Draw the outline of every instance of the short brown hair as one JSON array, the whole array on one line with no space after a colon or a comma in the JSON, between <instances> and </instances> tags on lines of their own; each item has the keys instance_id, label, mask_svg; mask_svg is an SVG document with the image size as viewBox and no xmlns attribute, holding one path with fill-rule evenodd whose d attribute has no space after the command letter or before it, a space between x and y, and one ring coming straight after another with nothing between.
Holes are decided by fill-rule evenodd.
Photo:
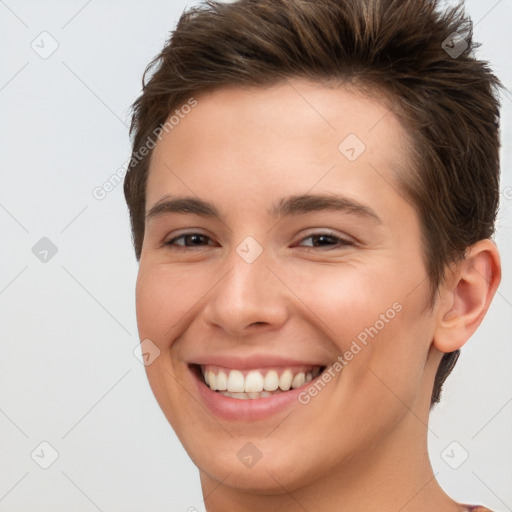
<instances>
[{"instance_id":1,"label":"short brown hair","mask_svg":"<svg viewBox=\"0 0 512 512\"><path fill-rule=\"evenodd\" d=\"M147 67L143 79L143 92L134 103L131 130L133 150L124 185L125 197L129 207L136 258L140 258L144 235L146 182L152 150L141 156L140 150L159 135L171 112L197 94L226 86L258 87L272 85L293 78L344 83L358 83L370 90L383 92L392 102L412 140L410 172L398 174L402 191L415 207L421 220L425 262L431 286L431 306L448 264L460 260L471 245L493 235L499 200L499 112L498 89L502 86L486 63L475 59L471 20L464 14L463 3L443 12L437 0L239 0L233 3L210 1L184 12L164 48ZM436 376L431 403L439 402L442 385L456 362L460 351L444 354Z\"/></svg>"}]
</instances>

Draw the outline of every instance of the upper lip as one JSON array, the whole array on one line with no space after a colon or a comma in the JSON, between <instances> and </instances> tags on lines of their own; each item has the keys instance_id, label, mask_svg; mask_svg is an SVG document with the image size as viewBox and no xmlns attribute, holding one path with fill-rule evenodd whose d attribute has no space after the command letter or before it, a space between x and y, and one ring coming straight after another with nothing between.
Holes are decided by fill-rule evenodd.
<instances>
[{"instance_id":1,"label":"upper lip","mask_svg":"<svg viewBox=\"0 0 512 512\"><path fill-rule=\"evenodd\" d=\"M325 361L321 362L317 359L292 359L288 357L273 356L266 354L254 354L245 356L235 355L219 355L199 356L189 361L189 364L204 365L213 365L222 367L242 370L246 370L262 368L289 367L298 366L305 366L322 367L327 365Z\"/></svg>"}]
</instances>

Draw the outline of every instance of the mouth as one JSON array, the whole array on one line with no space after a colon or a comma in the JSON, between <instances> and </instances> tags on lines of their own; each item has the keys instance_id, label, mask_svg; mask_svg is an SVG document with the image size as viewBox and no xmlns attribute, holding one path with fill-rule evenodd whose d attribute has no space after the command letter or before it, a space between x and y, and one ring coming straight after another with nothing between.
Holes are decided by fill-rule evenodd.
<instances>
[{"instance_id":1,"label":"mouth","mask_svg":"<svg viewBox=\"0 0 512 512\"><path fill-rule=\"evenodd\" d=\"M208 364L206 365L192 365L194 371L203 384L212 391L227 398L242 400L257 400L266 398L296 390L306 385L319 376L325 370L327 366L297 365L293 366L269 368L237 369Z\"/></svg>"},{"instance_id":2,"label":"mouth","mask_svg":"<svg viewBox=\"0 0 512 512\"><path fill-rule=\"evenodd\" d=\"M275 417L289 414L290 409L305 407L299 396L309 387L314 385L329 371L330 363L300 361L262 354L255 354L241 358L233 355L217 354L213 356L204 357L188 363L190 375L195 383L198 401L202 406L200 413L207 411L220 420L231 422L247 422L247 426L255 422L270 420ZM321 401L328 399L328 392Z\"/></svg>"}]
</instances>

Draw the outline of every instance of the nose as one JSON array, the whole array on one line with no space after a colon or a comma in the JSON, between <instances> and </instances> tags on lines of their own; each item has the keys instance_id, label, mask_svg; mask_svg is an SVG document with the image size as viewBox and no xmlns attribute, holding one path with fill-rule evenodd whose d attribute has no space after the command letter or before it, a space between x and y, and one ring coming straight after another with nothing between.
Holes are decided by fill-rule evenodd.
<instances>
[{"instance_id":1,"label":"nose","mask_svg":"<svg viewBox=\"0 0 512 512\"><path fill-rule=\"evenodd\" d=\"M266 258L262 255L256 261L249 263L243 260L238 254L234 253L220 275L224 275L213 289L203 311L204 318L208 324L222 328L226 334L239 337L261 331L278 329L286 322L289 312L289 299L286 288L267 265Z\"/></svg>"}]
</instances>

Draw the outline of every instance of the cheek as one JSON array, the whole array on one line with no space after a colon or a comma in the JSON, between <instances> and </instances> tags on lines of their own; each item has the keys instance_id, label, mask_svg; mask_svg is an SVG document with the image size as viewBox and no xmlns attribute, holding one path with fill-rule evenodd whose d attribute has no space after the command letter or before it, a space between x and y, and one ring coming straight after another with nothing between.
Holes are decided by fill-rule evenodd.
<instances>
[{"instance_id":1,"label":"cheek","mask_svg":"<svg viewBox=\"0 0 512 512\"><path fill-rule=\"evenodd\" d=\"M378 332L389 330L389 326L399 320L403 298L402 285L389 277L393 269L366 268L362 265L344 265L337 267L316 267L313 272L301 271L300 278L291 276L287 278L297 283L297 295L302 298L313 315L320 321L328 337L336 343L340 350L346 350L351 340L359 338L364 344L365 337L371 339Z\"/></svg>"},{"instance_id":2,"label":"cheek","mask_svg":"<svg viewBox=\"0 0 512 512\"><path fill-rule=\"evenodd\" d=\"M141 340L150 339L160 350L159 357L145 367L149 383L156 399L169 422L174 428L179 427L180 421L187 421L187 416L190 412L186 405L180 402L186 395L169 391L176 388L176 380L180 364L171 355L171 346L190 320L190 316L193 304L197 302L197 283L186 278L183 274L175 271L171 273L169 267L162 265L155 265L141 258L136 286L136 310L139 335ZM177 411L181 411L181 416L177 415Z\"/></svg>"},{"instance_id":3,"label":"cheek","mask_svg":"<svg viewBox=\"0 0 512 512\"><path fill-rule=\"evenodd\" d=\"M333 343L344 360L344 384L350 392L368 387L368 396L381 400L396 400L395 394L407 402L411 402L419 385L431 340L431 328L429 316L425 310L427 281L411 293L418 276L422 276L421 267L414 273L400 272L400 265L396 263L364 270L360 267L347 266L336 268L315 269L314 276L303 273L296 282L300 284L298 295L305 298L305 302L311 312L309 316Z\"/></svg>"},{"instance_id":4,"label":"cheek","mask_svg":"<svg viewBox=\"0 0 512 512\"><path fill-rule=\"evenodd\" d=\"M137 278L136 289L136 313L140 339L150 338L154 342L162 337L158 332L163 328L163 324L165 316L164 312L166 304L168 304L167 298L168 290L164 283L156 279L154 271L148 271L141 261Z\"/></svg>"},{"instance_id":5,"label":"cheek","mask_svg":"<svg viewBox=\"0 0 512 512\"><path fill-rule=\"evenodd\" d=\"M141 339L149 338L158 345L163 346L170 344L186 323L192 313L193 307L206 292L208 286L198 279L189 279L185 273L173 271L163 265L154 265L146 264L141 258L136 287L136 309L139 334Z\"/></svg>"}]
</instances>

